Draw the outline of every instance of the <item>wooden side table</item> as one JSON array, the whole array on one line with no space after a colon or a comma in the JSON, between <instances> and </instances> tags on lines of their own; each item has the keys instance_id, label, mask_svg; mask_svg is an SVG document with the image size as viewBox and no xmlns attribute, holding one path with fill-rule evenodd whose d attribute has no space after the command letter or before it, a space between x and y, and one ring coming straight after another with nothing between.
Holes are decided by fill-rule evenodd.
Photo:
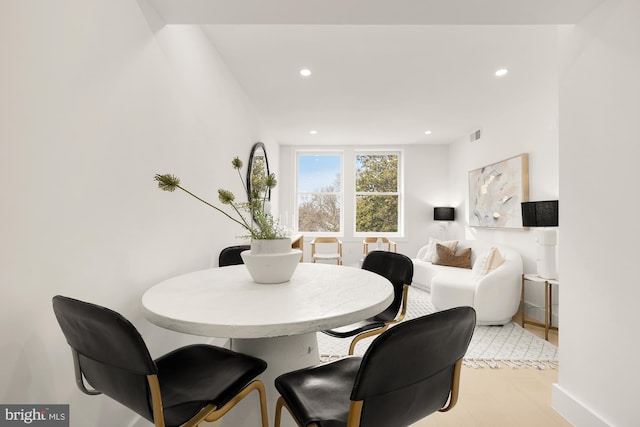
<instances>
[{"instance_id":1,"label":"wooden side table","mask_svg":"<svg viewBox=\"0 0 640 427\"><path fill-rule=\"evenodd\" d=\"M548 340L548 336L549 330L558 330L558 327L552 326L552 285L559 285L559 279L548 279L542 278L534 274L522 274L522 284L521 301L522 311L521 326L524 327L525 323L546 328L545 329L545 340ZM525 319L525 281L529 281L539 283L543 283L545 287L545 321L542 323Z\"/></svg>"},{"instance_id":2,"label":"wooden side table","mask_svg":"<svg viewBox=\"0 0 640 427\"><path fill-rule=\"evenodd\" d=\"M302 255L301 256L300 261L302 264L304 257L304 235L302 234L298 234L296 235L292 235L291 237L292 245L292 249L298 249L302 251Z\"/></svg>"}]
</instances>

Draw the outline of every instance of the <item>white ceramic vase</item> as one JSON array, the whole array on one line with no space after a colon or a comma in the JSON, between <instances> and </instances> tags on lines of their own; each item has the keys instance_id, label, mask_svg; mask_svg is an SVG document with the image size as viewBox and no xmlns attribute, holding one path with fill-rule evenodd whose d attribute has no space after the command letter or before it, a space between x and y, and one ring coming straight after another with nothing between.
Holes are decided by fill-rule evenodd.
<instances>
[{"instance_id":1,"label":"white ceramic vase","mask_svg":"<svg viewBox=\"0 0 640 427\"><path fill-rule=\"evenodd\" d=\"M251 242L251 250L242 252L241 256L251 276L255 282L263 284L275 284L289 281L293 274L300 260L302 253L300 250L291 248L291 239L285 238L286 239L264 240L255 240Z\"/></svg>"}]
</instances>

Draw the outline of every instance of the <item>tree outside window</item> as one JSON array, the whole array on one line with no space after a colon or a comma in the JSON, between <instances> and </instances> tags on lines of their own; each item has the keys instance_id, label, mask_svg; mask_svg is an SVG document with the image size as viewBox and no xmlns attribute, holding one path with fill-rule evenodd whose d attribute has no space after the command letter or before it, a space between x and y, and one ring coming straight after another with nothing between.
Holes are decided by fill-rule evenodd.
<instances>
[{"instance_id":1,"label":"tree outside window","mask_svg":"<svg viewBox=\"0 0 640 427\"><path fill-rule=\"evenodd\" d=\"M342 165L342 156L338 154L306 154L298 153L297 206L298 232L341 233L341 221L342 191L341 187Z\"/></svg>"},{"instance_id":2,"label":"tree outside window","mask_svg":"<svg viewBox=\"0 0 640 427\"><path fill-rule=\"evenodd\" d=\"M356 155L356 177L355 181L356 193L356 223L355 231L359 233L397 233L399 229L399 161L399 153L390 153L388 154L362 154Z\"/></svg>"}]
</instances>

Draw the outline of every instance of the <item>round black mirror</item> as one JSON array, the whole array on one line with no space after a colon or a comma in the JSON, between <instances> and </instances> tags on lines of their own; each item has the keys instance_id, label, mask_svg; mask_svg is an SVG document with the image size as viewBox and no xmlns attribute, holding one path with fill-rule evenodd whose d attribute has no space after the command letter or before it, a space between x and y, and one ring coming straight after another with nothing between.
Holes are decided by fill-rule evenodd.
<instances>
[{"instance_id":1,"label":"round black mirror","mask_svg":"<svg viewBox=\"0 0 640 427\"><path fill-rule=\"evenodd\" d=\"M270 200L270 190L265 183L270 173L265 145L261 142L257 142L252 147L249 160L246 179L247 195L249 202L255 199L260 200Z\"/></svg>"}]
</instances>

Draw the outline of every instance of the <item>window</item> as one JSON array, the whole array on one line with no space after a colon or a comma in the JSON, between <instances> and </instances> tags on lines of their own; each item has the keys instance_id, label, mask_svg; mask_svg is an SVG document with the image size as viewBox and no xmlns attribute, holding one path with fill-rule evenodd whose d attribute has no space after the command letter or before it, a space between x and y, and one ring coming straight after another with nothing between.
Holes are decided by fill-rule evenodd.
<instances>
[{"instance_id":1,"label":"window","mask_svg":"<svg viewBox=\"0 0 640 427\"><path fill-rule=\"evenodd\" d=\"M342 213L342 156L338 153L297 153L297 231L302 232L335 233L341 233Z\"/></svg>"},{"instance_id":2,"label":"window","mask_svg":"<svg viewBox=\"0 0 640 427\"><path fill-rule=\"evenodd\" d=\"M355 155L355 195L356 199L355 222L355 233L398 233L400 229L399 220L400 216L399 167L399 153L363 153Z\"/></svg>"}]
</instances>

